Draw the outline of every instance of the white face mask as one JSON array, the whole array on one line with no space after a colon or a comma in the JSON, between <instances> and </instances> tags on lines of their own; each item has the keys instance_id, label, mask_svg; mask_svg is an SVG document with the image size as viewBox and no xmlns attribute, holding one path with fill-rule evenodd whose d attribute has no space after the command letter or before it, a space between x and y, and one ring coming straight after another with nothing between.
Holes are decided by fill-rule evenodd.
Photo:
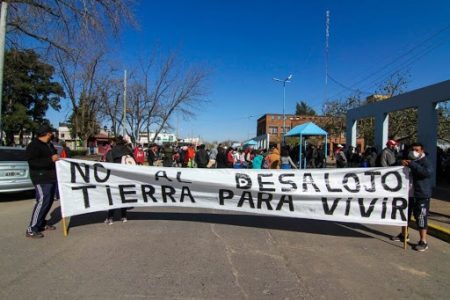
<instances>
[{"instance_id":1,"label":"white face mask","mask_svg":"<svg viewBox=\"0 0 450 300\"><path fill-rule=\"evenodd\" d=\"M416 151L410 151L408 155L410 159L415 160L419 158L420 158L420 153Z\"/></svg>"}]
</instances>

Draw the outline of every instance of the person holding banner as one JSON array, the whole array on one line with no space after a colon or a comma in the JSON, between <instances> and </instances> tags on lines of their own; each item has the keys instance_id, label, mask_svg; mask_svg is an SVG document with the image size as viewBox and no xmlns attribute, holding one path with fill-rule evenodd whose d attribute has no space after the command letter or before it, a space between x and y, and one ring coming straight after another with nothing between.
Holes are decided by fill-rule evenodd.
<instances>
[{"instance_id":1,"label":"person holding banner","mask_svg":"<svg viewBox=\"0 0 450 300\"><path fill-rule=\"evenodd\" d=\"M422 252L428 250L428 245L426 240L427 236L427 220L430 204L430 200L432 192L432 186L431 181L432 169L431 165L426 156L423 145L420 143L415 143L411 145L411 149L408 155L408 159L401 161L402 165L410 168L413 182L413 195L409 199L408 222L411 217L411 214L414 214L418 230L419 228L420 240L417 245L414 246L415 250ZM404 241L405 237L401 233L391 239L395 241ZM409 236L406 236L406 240L408 240Z\"/></svg>"},{"instance_id":2,"label":"person holding banner","mask_svg":"<svg viewBox=\"0 0 450 300\"><path fill-rule=\"evenodd\" d=\"M118 136L115 146L113 147L111 151L111 155L113 163L122 163L122 158L127 156L131 156L132 154L132 150L129 146L127 142L122 136ZM107 217L104 222L109 225L113 225L113 219L115 211L120 211L121 217L121 221L125 223L126 221L127 223L127 208L120 208L122 209L118 209L108 210Z\"/></svg>"},{"instance_id":3,"label":"person holding banner","mask_svg":"<svg viewBox=\"0 0 450 300\"><path fill-rule=\"evenodd\" d=\"M53 225L47 224L45 219L53 203L57 184L56 167L55 162L59 159L55 148L50 143L54 131L49 125L44 125L36 131L37 137L26 147L26 155L30 170L30 177L35 187L36 193L36 203L33 210L31 220L29 226L26 231L26 237L33 238L43 238L44 236L41 231L57 229Z\"/></svg>"}]
</instances>

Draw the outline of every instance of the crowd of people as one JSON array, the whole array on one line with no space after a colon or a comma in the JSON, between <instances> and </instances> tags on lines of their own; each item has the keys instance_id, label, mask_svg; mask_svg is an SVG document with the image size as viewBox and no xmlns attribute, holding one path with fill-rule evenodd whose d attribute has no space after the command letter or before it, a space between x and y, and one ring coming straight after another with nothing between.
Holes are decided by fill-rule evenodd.
<instances>
[{"instance_id":1,"label":"crowd of people","mask_svg":"<svg viewBox=\"0 0 450 300\"><path fill-rule=\"evenodd\" d=\"M156 144L151 144L146 152L142 146L138 144L132 149L130 144L128 144L128 149L133 156L136 164L140 165L144 164L146 159L149 166L179 167L184 168L235 168L258 169L289 169L298 167L291 155L292 151L289 147L282 147L280 152L276 146L271 147L269 151L250 148L242 149L225 146L221 144L208 150L204 144L195 147L194 145L185 145L181 146L173 145L160 146ZM102 161L111 162L106 152L102 159ZM108 153L113 152L115 142Z\"/></svg>"},{"instance_id":2,"label":"crowd of people","mask_svg":"<svg viewBox=\"0 0 450 300\"><path fill-rule=\"evenodd\" d=\"M103 161L114 163L144 165L146 158L149 166L155 166L194 168L237 168L260 169L284 169L299 168L295 162L304 157L301 168L325 168L325 155L320 147L309 145L305 148L285 146L281 147L281 152L275 144L267 151L250 148L238 149L220 144L207 150L204 144L197 147L190 145L179 146L175 145L161 147L155 144L151 144L146 152L140 143L133 147L129 139L119 136L102 158ZM413 213L420 236L420 241L414 248L419 251L424 251L429 248L426 241L427 233L427 218L430 204L432 167L422 144L415 143L400 151L399 144L394 140L389 140L379 155L374 148L369 148L362 154L351 146L346 150L342 145L338 145L335 155L336 166L340 168L349 167L369 167L376 166L385 167L399 165L407 167L411 170L413 187L410 197L408 220ZM41 238L45 236L41 232L55 229L54 225L48 224L45 218L51 208L57 189L55 162L62 157L68 157L70 151L65 144L61 145L54 140L53 128L44 126L36 131L37 138L27 146L26 153L30 169L30 178L35 186L36 194L36 203L33 210L31 220L26 232L26 236L32 238ZM127 221L127 208L108 210L105 222L109 225L113 224L114 213L119 212L122 223ZM449 154L440 150L438 159L443 165L439 172L448 172L448 166ZM397 241L405 241L410 237L399 234L391 239Z\"/></svg>"}]
</instances>

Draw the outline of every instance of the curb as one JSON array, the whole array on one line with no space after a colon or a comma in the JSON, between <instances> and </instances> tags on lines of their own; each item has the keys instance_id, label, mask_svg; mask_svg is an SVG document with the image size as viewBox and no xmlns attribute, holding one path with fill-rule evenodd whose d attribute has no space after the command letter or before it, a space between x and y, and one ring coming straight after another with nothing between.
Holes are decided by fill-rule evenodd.
<instances>
[{"instance_id":1,"label":"curb","mask_svg":"<svg viewBox=\"0 0 450 300\"><path fill-rule=\"evenodd\" d=\"M441 226L432 223L428 223L428 227L427 234L428 234L435 237L440 239L448 243L450 243L450 230ZM416 226L414 217L412 217L410 227L411 227L417 230L417 226Z\"/></svg>"},{"instance_id":2,"label":"curb","mask_svg":"<svg viewBox=\"0 0 450 300\"><path fill-rule=\"evenodd\" d=\"M431 235L440 239L448 243L450 243L450 230L438 225L431 223L429 223L428 226L428 230L427 232Z\"/></svg>"}]
</instances>

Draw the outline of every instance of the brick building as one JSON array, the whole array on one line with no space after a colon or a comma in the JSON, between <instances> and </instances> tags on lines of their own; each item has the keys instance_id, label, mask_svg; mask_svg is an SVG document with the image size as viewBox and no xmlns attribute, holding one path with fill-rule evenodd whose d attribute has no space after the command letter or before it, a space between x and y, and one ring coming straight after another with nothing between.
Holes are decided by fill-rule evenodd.
<instances>
[{"instance_id":1,"label":"brick building","mask_svg":"<svg viewBox=\"0 0 450 300\"><path fill-rule=\"evenodd\" d=\"M257 136L265 134L269 134L271 143L280 145L282 140L283 132L283 114L265 114L257 120ZM297 126L308 122L312 122L326 130L327 126L331 122L343 122L343 120L339 118L334 118L326 116L314 116L298 115L286 114L286 132ZM345 131L343 130L342 134L337 136L333 135L328 135L328 143L330 152L331 154L337 144L346 144L345 135ZM364 142L362 139L358 139L358 145L364 150Z\"/></svg>"}]
</instances>

